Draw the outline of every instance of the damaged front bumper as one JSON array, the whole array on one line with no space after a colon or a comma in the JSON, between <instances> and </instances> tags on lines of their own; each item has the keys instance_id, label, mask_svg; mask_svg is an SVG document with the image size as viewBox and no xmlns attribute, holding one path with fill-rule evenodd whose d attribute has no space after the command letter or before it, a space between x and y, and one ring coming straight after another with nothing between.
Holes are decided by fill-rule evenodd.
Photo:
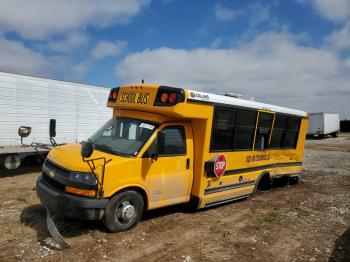
<instances>
[{"instance_id":1,"label":"damaged front bumper","mask_svg":"<svg viewBox=\"0 0 350 262\"><path fill-rule=\"evenodd\" d=\"M72 195L59 191L55 188L46 183L40 175L36 183L36 192L42 204L47 207L53 212L60 216L71 217L84 220L99 220L103 218L104 212L109 200L107 199L100 199L84 197L76 196Z\"/></svg>"}]
</instances>

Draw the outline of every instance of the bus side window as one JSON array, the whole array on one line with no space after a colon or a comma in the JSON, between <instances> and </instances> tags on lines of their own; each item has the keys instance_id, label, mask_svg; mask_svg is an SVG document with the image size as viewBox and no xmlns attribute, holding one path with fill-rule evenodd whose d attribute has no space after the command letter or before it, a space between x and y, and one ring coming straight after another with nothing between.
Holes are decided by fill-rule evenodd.
<instances>
[{"instance_id":1,"label":"bus side window","mask_svg":"<svg viewBox=\"0 0 350 262\"><path fill-rule=\"evenodd\" d=\"M162 131L164 134L164 141L163 145L158 145L160 146L158 154L159 157L163 156L180 155L185 155L186 153L186 146L185 131L183 127L184 126L168 126L170 127L165 127ZM156 144L154 140L149 147L145 152L142 157L145 158L150 158L152 153L150 152L154 152Z\"/></svg>"},{"instance_id":2,"label":"bus side window","mask_svg":"<svg viewBox=\"0 0 350 262\"><path fill-rule=\"evenodd\" d=\"M271 138L271 143L270 147L273 148L296 148L299 132L301 119L297 117L287 116L279 114L276 114L274 125Z\"/></svg>"},{"instance_id":3,"label":"bus side window","mask_svg":"<svg viewBox=\"0 0 350 262\"><path fill-rule=\"evenodd\" d=\"M168 126L170 127L166 127L163 129L164 137L164 142L161 148L159 148L159 156L180 155L186 155L185 131L183 127L184 126Z\"/></svg>"},{"instance_id":4,"label":"bus side window","mask_svg":"<svg viewBox=\"0 0 350 262\"><path fill-rule=\"evenodd\" d=\"M255 149L261 150L269 147L269 139L271 131L273 120L274 115L270 113L259 112L258 127L256 132L255 145Z\"/></svg>"}]
</instances>

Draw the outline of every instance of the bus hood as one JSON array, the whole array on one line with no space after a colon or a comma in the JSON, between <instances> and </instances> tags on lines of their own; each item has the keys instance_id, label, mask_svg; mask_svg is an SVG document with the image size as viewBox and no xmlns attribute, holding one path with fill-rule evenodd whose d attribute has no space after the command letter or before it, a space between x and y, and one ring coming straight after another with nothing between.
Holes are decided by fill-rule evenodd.
<instances>
[{"instance_id":1,"label":"bus hood","mask_svg":"<svg viewBox=\"0 0 350 262\"><path fill-rule=\"evenodd\" d=\"M73 171L90 172L90 169L87 163L83 161L81 154L81 149L82 145L77 143L75 144L69 144L61 146L56 147L50 151L47 158L52 162L68 170ZM89 159L102 158L103 156L107 160L112 160L106 164L108 165L114 165L122 163L131 161L133 158L128 158L106 153L95 149L93 153ZM104 162L100 160L95 162L98 165Z\"/></svg>"}]
</instances>

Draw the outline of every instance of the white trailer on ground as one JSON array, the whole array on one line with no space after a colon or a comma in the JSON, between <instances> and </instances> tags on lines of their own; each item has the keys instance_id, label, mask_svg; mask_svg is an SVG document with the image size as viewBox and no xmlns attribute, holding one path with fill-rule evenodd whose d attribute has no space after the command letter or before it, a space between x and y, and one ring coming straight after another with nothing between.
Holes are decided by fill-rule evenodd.
<instances>
[{"instance_id":1,"label":"white trailer on ground","mask_svg":"<svg viewBox=\"0 0 350 262\"><path fill-rule=\"evenodd\" d=\"M20 126L26 126L31 127L31 133L29 137L23 139L24 143L30 144L33 141L45 144L50 144L49 133L49 123L51 118L56 120L57 135L56 139L57 143L69 143L81 141L86 139L107 121L111 115L111 110L106 105L109 89L102 87L76 83L1 72L0 73L0 164L7 169L13 169L18 167L23 158L36 152L33 147L21 144L21 139L18 132Z\"/></svg>"},{"instance_id":2,"label":"white trailer on ground","mask_svg":"<svg viewBox=\"0 0 350 262\"><path fill-rule=\"evenodd\" d=\"M325 113L322 112L318 113L309 113L309 121L307 133L308 136L316 136L320 138L326 137L328 135L332 135L333 137L337 137L339 132L340 132L340 123L339 114L335 113Z\"/></svg>"}]
</instances>

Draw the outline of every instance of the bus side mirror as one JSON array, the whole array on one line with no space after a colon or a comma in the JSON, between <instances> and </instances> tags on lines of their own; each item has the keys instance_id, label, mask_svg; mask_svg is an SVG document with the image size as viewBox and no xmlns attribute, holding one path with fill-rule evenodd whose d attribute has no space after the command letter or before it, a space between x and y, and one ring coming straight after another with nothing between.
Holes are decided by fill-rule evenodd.
<instances>
[{"instance_id":1,"label":"bus side mirror","mask_svg":"<svg viewBox=\"0 0 350 262\"><path fill-rule=\"evenodd\" d=\"M26 137L28 137L30 135L31 131L31 127L24 126L20 126L18 130L18 134L21 138Z\"/></svg>"},{"instance_id":2,"label":"bus side mirror","mask_svg":"<svg viewBox=\"0 0 350 262\"><path fill-rule=\"evenodd\" d=\"M89 142L85 141L82 142L81 152L81 156L84 158L88 158L92 155L93 151L93 144Z\"/></svg>"},{"instance_id":3,"label":"bus side mirror","mask_svg":"<svg viewBox=\"0 0 350 262\"><path fill-rule=\"evenodd\" d=\"M156 161L158 158L159 153L163 147L164 143L164 133L161 131L159 131L155 140L154 148L152 153L151 154L151 158Z\"/></svg>"},{"instance_id":4,"label":"bus side mirror","mask_svg":"<svg viewBox=\"0 0 350 262\"><path fill-rule=\"evenodd\" d=\"M49 134L50 138L55 137L56 135L56 119L50 119L49 130Z\"/></svg>"}]
</instances>

